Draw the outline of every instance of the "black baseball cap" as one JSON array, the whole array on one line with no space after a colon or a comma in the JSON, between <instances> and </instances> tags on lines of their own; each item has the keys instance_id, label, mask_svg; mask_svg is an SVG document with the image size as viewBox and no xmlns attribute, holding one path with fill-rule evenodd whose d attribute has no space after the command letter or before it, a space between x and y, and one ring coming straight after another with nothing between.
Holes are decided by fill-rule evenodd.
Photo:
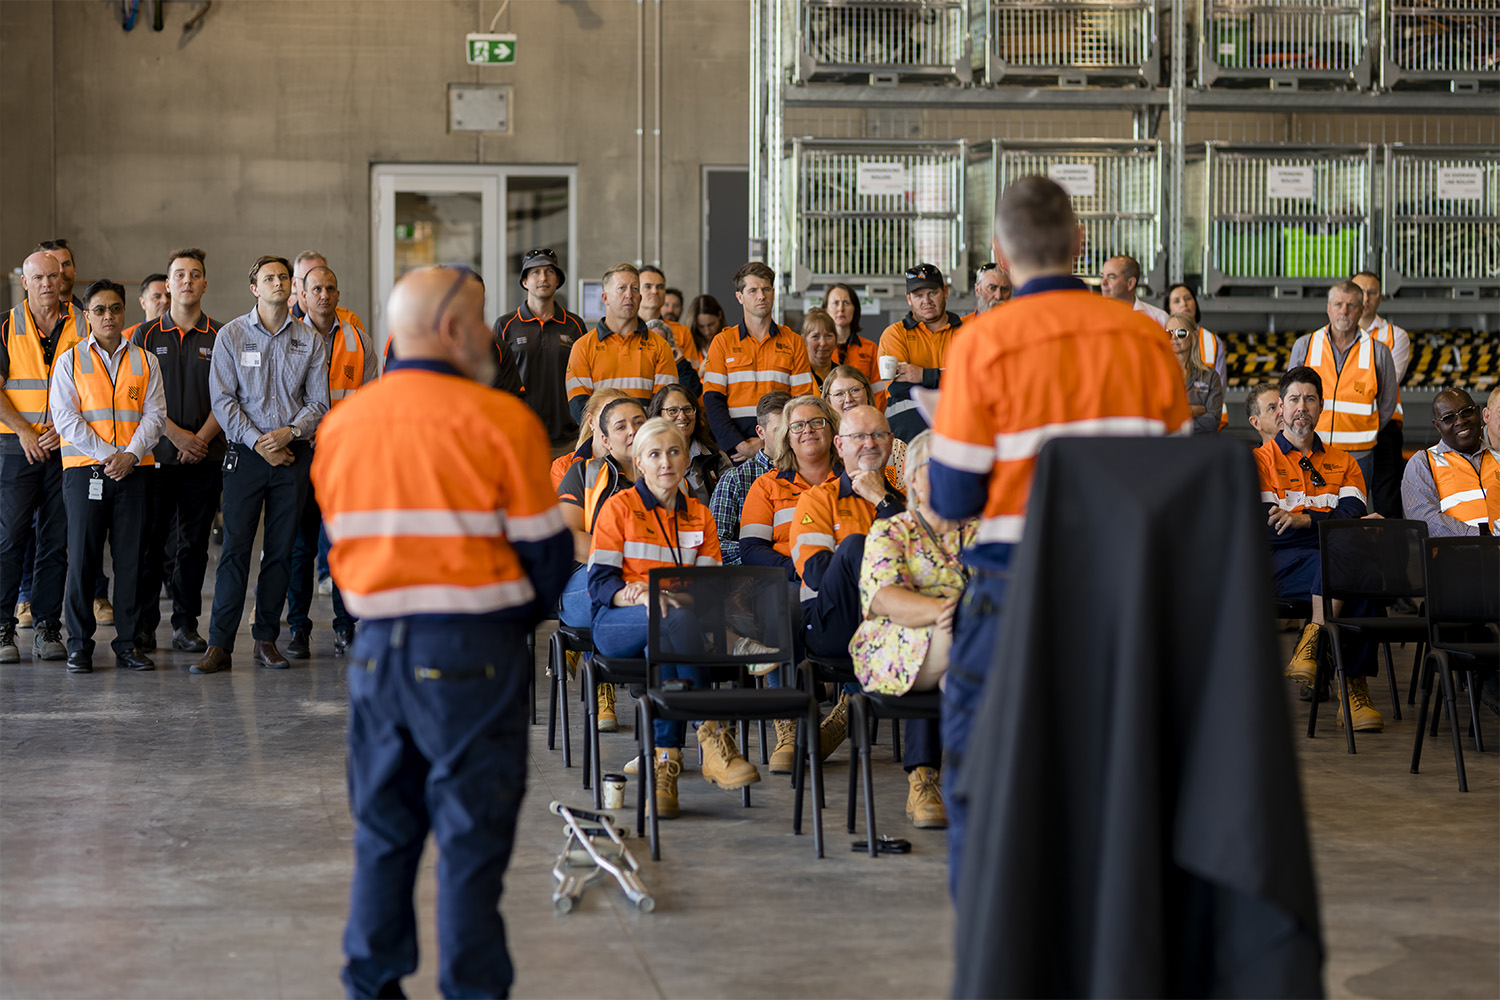
<instances>
[{"instance_id":1,"label":"black baseball cap","mask_svg":"<svg viewBox=\"0 0 1500 1000\"><path fill-rule=\"evenodd\" d=\"M528 251L522 258L519 278L519 282L524 288L524 280L527 272L533 268L545 266L549 266L555 269L559 276L559 285L565 284L566 276L558 261L556 254L552 249L539 248Z\"/></svg>"},{"instance_id":2,"label":"black baseball cap","mask_svg":"<svg viewBox=\"0 0 1500 1000\"><path fill-rule=\"evenodd\" d=\"M940 289L946 286L942 273L936 266L926 263L921 263L905 271L906 287L907 293L926 288L936 288Z\"/></svg>"}]
</instances>

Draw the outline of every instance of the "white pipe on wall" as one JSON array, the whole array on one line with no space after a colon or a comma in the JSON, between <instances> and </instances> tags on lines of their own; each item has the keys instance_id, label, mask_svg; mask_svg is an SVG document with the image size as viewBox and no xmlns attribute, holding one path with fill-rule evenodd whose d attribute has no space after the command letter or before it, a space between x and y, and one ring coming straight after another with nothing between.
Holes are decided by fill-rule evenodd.
<instances>
[{"instance_id":1,"label":"white pipe on wall","mask_svg":"<svg viewBox=\"0 0 1500 1000\"><path fill-rule=\"evenodd\" d=\"M654 162L654 174L655 182L654 203L655 211L653 244L656 262L664 267L664 252L662 244L663 203L662 152L662 67L663 63L662 44L662 0L654 0L655 16L655 59Z\"/></svg>"},{"instance_id":2,"label":"white pipe on wall","mask_svg":"<svg viewBox=\"0 0 1500 1000\"><path fill-rule=\"evenodd\" d=\"M636 221L637 244L636 262L638 266L644 262L644 117L645 83L645 41L644 0L637 0L638 9L637 28L638 42L637 67L636 179L637 183L636 200L637 204Z\"/></svg>"}]
</instances>

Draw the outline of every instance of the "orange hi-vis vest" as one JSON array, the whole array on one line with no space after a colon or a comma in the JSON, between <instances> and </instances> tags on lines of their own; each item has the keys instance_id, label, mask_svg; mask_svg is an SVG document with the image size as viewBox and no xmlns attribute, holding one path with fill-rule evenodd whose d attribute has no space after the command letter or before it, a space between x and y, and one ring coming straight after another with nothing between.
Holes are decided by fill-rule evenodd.
<instances>
[{"instance_id":1,"label":"orange hi-vis vest","mask_svg":"<svg viewBox=\"0 0 1500 1000\"><path fill-rule=\"evenodd\" d=\"M851 536L867 534L875 519L877 508L874 504L845 486L847 475L841 473L803 492L797 501L790 529L791 550L790 554L799 577L803 578L800 593L802 601L817 597L817 590L805 583L807 562L819 552L833 552L843 540ZM904 499L904 491L893 469L887 467L883 470L889 492Z\"/></svg>"},{"instance_id":2,"label":"orange hi-vis vest","mask_svg":"<svg viewBox=\"0 0 1500 1000\"><path fill-rule=\"evenodd\" d=\"M659 388L677 381L677 371L671 348L664 338L648 330L644 322L637 321L635 329L628 334L612 331L602 317L589 333L575 340L571 348L565 374L565 387L569 400L590 395L597 389L610 388L621 390L634 399L648 401Z\"/></svg>"},{"instance_id":3,"label":"orange hi-vis vest","mask_svg":"<svg viewBox=\"0 0 1500 1000\"><path fill-rule=\"evenodd\" d=\"M1395 341L1393 326L1386 318L1377 316L1368 331L1372 338L1392 351L1394 361ZM1402 406L1399 387L1398 387L1396 404L1391 420L1398 424L1404 424L1404 411ZM1397 371L1398 379L1402 376L1403 372Z\"/></svg>"},{"instance_id":4,"label":"orange hi-vis vest","mask_svg":"<svg viewBox=\"0 0 1500 1000\"><path fill-rule=\"evenodd\" d=\"M887 386L886 382L880 379L878 361L879 348L877 343L866 338L857 333L851 332L848 340L837 348L834 359L835 364L846 365L862 372L869 380L871 384L872 404L883 408Z\"/></svg>"},{"instance_id":5,"label":"orange hi-vis vest","mask_svg":"<svg viewBox=\"0 0 1500 1000\"><path fill-rule=\"evenodd\" d=\"M772 470L763 474L752 483L742 507L740 539L754 538L769 542L780 555L791 558L791 528L795 507L801 495L813 486L793 470L784 471ZM836 479L839 471L835 466L827 479Z\"/></svg>"},{"instance_id":6,"label":"orange hi-vis vest","mask_svg":"<svg viewBox=\"0 0 1500 1000\"><path fill-rule=\"evenodd\" d=\"M1482 448L1479 471L1467 459L1452 451L1440 452L1432 447L1425 452L1437 494L1440 512L1491 534L1500 532L1500 461L1492 451Z\"/></svg>"},{"instance_id":7,"label":"orange hi-vis vest","mask_svg":"<svg viewBox=\"0 0 1500 1000\"><path fill-rule=\"evenodd\" d=\"M478 615L522 609L537 596L513 543L541 542L566 530L548 475L550 444L539 418L518 399L455 374L398 368L363 389L322 420L310 474L332 543L330 566L350 613L362 618L390 618L424 614Z\"/></svg>"},{"instance_id":8,"label":"orange hi-vis vest","mask_svg":"<svg viewBox=\"0 0 1500 1000\"><path fill-rule=\"evenodd\" d=\"M57 359L66 351L87 338L89 332L83 311L66 301L61 306L65 320L50 366L44 360L40 334L24 299L11 310L9 335L6 345L10 360L9 371L3 390L15 410L40 434L49 419L48 401L52 371ZM10 427L0 424L0 434L16 434Z\"/></svg>"},{"instance_id":9,"label":"orange hi-vis vest","mask_svg":"<svg viewBox=\"0 0 1500 1000\"><path fill-rule=\"evenodd\" d=\"M1335 367L1334 352L1326 326L1310 335L1305 364L1319 373L1323 385L1324 407L1315 430L1326 445L1346 451L1366 451L1373 448L1379 431L1378 380L1374 357L1374 339L1362 330L1346 355L1342 371Z\"/></svg>"},{"instance_id":10,"label":"orange hi-vis vest","mask_svg":"<svg viewBox=\"0 0 1500 1000\"><path fill-rule=\"evenodd\" d=\"M142 419L151 371L143 348L126 342L126 356L121 359L116 376L112 378L107 366L87 340L75 346L73 353L73 376L79 399L79 411L93 432L104 442L122 450L130 444ZM60 452L64 469L101 464L64 440ZM154 454L149 448L139 462L139 466L155 465Z\"/></svg>"},{"instance_id":11,"label":"orange hi-vis vest","mask_svg":"<svg viewBox=\"0 0 1500 1000\"><path fill-rule=\"evenodd\" d=\"M1125 304L1067 287L1014 296L1003 309L993 309L963 327L952 349L963 362L946 369L933 431L931 457L953 472L987 477L984 506L977 536L979 546L1020 542L1038 453L1049 440L1060 437L1145 436L1190 433L1191 423L1181 366L1158 324Z\"/></svg>"},{"instance_id":12,"label":"orange hi-vis vest","mask_svg":"<svg viewBox=\"0 0 1500 1000\"><path fill-rule=\"evenodd\" d=\"M1209 331L1200 328L1198 342L1200 359L1204 365L1217 371L1216 363L1222 351L1222 345L1219 338ZM1227 425L1229 420L1226 400L1221 406L1221 411L1218 428L1221 433ZM1221 389L1227 389L1227 385L1221 385Z\"/></svg>"},{"instance_id":13,"label":"orange hi-vis vest","mask_svg":"<svg viewBox=\"0 0 1500 1000\"><path fill-rule=\"evenodd\" d=\"M366 350L359 328L340 317L330 344L328 381L330 402L330 411L341 402L354 394L363 384Z\"/></svg>"},{"instance_id":14,"label":"orange hi-vis vest","mask_svg":"<svg viewBox=\"0 0 1500 1000\"><path fill-rule=\"evenodd\" d=\"M606 566L620 570L625 583L647 582L650 570L661 568L721 565L717 526L708 508L684 491L679 492L673 512L663 510L653 495L649 501L642 495L645 486L638 484L610 496L600 511L593 533L589 567Z\"/></svg>"}]
</instances>

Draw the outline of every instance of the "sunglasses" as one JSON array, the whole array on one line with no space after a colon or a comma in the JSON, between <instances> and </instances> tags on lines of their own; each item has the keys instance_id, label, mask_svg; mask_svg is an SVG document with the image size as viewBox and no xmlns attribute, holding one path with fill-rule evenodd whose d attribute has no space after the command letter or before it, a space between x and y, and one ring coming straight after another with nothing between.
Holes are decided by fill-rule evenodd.
<instances>
[{"instance_id":1,"label":"sunglasses","mask_svg":"<svg viewBox=\"0 0 1500 1000\"><path fill-rule=\"evenodd\" d=\"M1313 466L1309 458L1304 455L1298 462L1299 467L1307 473L1313 486L1318 487L1325 487L1327 482Z\"/></svg>"},{"instance_id":2,"label":"sunglasses","mask_svg":"<svg viewBox=\"0 0 1500 1000\"><path fill-rule=\"evenodd\" d=\"M928 264L920 264L909 269L905 273L905 278L909 280L926 279L940 279L941 275L939 271L934 265Z\"/></svg>"},{"instance_id":3,"label":"sunglasses","mask_svg":"<svg viewBox=\"0 0 1500 1000\"><path fill-rule=\"evenodd\" d=\"M1173 330L1168 332L1171 337L1175 339L1186 339L1192 336L1191 331L1183 330Z\"/></svg>"},{"instance_id":4,"label":"sunglasses","mask_svg":"<svg viewBox=\"0 0 1500 1000\"><path fill-rule=\"evenodd\" d=\"M1476 404L1472 404L1455 411L1451 412L1435 419L1437 422L1445 427L1452 426L1457 420L1468 420L1477 414L1479 409Z\"/></svg>"},{"instance_id":5,"label":"sunglasses","mask_svg":"<svg viewBox=\"0 0 1500 1000\"><path fill-rule=\"evenodd\" d=\"M976 271L977 274L981 274L991 270L997 269L999 265L997 262L988 262L979 265Z\"/></svg>"},{"instance_id":6,"label":"sunglasses","mask_svg":"<svg viewBox=\"0 0 1500 1000\"><path fill-rule=\"evenodd\" d=\"M556 254L553 249L547 248L540 248L530 250L524 254L522 259L523 263L539 257L546 257L556 259Z\"/></svg>"}]
</instances>

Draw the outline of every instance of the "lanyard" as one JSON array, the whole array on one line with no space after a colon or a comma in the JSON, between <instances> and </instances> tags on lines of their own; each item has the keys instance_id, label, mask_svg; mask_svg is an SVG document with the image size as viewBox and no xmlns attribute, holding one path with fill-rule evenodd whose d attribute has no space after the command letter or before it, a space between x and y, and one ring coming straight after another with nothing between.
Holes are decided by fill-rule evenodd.
<instances>
[{"instance_id":1,"label":"lanyard","mask_svg":"<svg viewBox=\"0 0 1500 1000\"><path fill-rule=\"evenodd\" d=\"M938 535L918 510L913 508L912 512L918 524L942 555L945 563L952 566L966 585L969 578L969 572L959 556L949 552L943 544ZM961 527L960 525L960 549L962 544Z\"/></svg>"},{"instance_id":2,"label":"lanyard","mask_svg":"<svg viewBox=\"0 0 1500 1000\"><path fill-rule=\"evenodd\" d=\"M660 529L667 540L667 547L673 558L674 565L680 568L685 565L682 559L681 549L677 542L678 538L677 531L677 509L674 505L672 516L672 533L668 535L666 527L663 523L657 508L653 507L653 514Z\"/></svg>"}]
</instances>

